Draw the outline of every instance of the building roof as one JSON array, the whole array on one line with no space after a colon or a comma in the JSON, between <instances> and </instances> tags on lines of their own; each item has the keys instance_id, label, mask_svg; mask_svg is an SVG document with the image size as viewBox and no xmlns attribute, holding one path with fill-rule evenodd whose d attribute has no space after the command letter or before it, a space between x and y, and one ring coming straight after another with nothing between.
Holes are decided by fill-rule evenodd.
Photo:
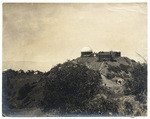
<instances>
[{"instance_id":1,"label":"building roof","mask_svg":"<svg viewBox=\"0 0 150 119\"><path fill-rule=\"evenodd\" d=\"M92 52L92 49L89 47L83 47L81 51L82 52Z\"/></svg>"},{"instance_id":2,"label":"building roof","mask_svg":"<svg viewBox=\"0 0 150 119\"><path fill-rule=\"evenodd\" d=\"M111 55L111 52L99 52L98 55Z\"/></svg>"}]
</instances>

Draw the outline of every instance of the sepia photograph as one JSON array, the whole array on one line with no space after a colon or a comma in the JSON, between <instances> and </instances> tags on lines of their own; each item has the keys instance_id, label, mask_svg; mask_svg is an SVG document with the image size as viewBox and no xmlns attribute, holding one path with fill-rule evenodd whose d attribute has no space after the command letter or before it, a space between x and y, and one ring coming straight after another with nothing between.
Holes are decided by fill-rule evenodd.
<instances>
[{"instance_id":1,"label":"sepia photograph","mask_svg":"<svg viewBox=\"0 0 150 119\"><path fill-rule=\"evenodd\" d=\"M2 3L2 20L3 24L2 29L2 116L5 117L135 117L139 116L146 117L148 114L147 110L148 96L147 90L148 86L147 81L147 69L148 59L147 46L148 36L147 6L147 2L133 3Z\"/></svg>"}]
</instances>

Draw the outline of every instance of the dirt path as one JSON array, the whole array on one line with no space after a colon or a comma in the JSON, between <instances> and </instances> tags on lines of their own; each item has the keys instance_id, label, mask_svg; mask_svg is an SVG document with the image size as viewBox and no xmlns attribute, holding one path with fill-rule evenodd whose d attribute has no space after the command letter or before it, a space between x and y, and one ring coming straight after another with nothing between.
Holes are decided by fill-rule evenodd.
<instances>
[{"instance_id":1,"label":"dirt path","mask_svg":"<svg viewBox=\"0 0 150 119\"><path fill-rule=\"evenodd\" d=\"M115 82L108 79L103 75L101 74L103 85L104 85L109 88L113 91L114 91L115 94L123 94L123 86L118 84Z\"/></svg>"}]
</instances>

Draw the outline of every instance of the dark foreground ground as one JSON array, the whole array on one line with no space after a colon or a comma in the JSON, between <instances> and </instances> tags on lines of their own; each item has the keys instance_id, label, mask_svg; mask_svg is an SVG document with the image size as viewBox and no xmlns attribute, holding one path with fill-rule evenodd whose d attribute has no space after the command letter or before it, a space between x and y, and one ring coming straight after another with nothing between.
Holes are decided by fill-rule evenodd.
<instances>
[{"instance_id":1,"label":"dark foreground ground","mask_svg":"<svg viewBox=\"0 0 150 119\"><path fill-rule=\"evenodd\" d=\"M128 58L123 57L119 58L114 62L107 61L103 62L97 62L97 59L93 57L94 58L78 58L74 60L65 62L54 67L49 71L44 73L39 71L31 71L25 72L22 70L18 71L10 70L4 71L2 75L3 85L3 105L2 109L3 113L3 116L146 116L147 114L147 64L144 63L142 64Z\"/></svg>"}]
</instances>

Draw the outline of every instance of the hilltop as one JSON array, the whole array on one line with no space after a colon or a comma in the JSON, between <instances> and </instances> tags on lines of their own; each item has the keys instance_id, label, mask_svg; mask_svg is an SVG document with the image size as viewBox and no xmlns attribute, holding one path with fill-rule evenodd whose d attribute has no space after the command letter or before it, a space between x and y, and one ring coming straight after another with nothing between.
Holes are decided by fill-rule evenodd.
<instances>
[{"instance_id":1,"label":"hilltop","mask_svg":"<svg viewBox=\"0 0 150 119\"><path fill-rule=\"evenodd\" d=\"M115 61L105 61L99 62L97 57L81 57L55 66L49 71L44 73L40 72L31 71L29 72L9 70L3 72L3 113L9 116L15 116L19 115L34 116L67 116L71 114L75 115L97 115L101 116L105 115L110 116L145 116L147 113L147 64L137 62L126 57L121 57L115 58Z\"/></svg>"}]
</instances>

